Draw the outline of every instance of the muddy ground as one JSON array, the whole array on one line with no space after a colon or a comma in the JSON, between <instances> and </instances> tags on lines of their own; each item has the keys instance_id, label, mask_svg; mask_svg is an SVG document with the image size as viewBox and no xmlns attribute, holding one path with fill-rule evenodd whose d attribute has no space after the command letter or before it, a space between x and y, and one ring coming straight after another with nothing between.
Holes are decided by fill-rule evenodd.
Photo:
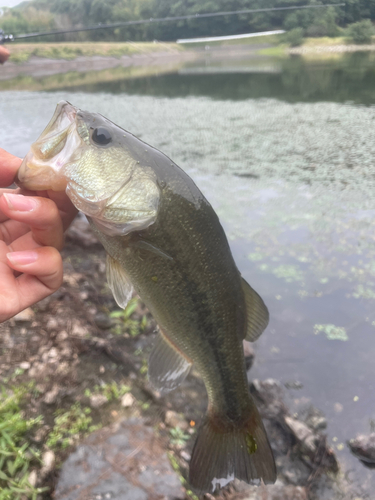
<instances>
[{"instance_id":1,"label":"muddy ground","mask_svg":"<svg viewBox=\"0 0 375 500\"><path fill-rule=\"evenodd\" d=\"M0 377L8 395L17 386L27 386L28 390L21 403L25 419L42 415L42 420L27 433L26 438L43 456L42 462L32 462L34 484L49 488L42 498L54 498L54 491L59 478L61 465L82 440L95 428L105 428L133 417L140 419L156 433L160 448L169 453L169 458L184 488L186 498L195 498L186 481L190 456L196 430L206 410L207 400L205 388L199 376L194 370L180 388L163 397L152 388L147 379L147 359L155 334L156 325L143 304L135 299L125 315L120 312L106 283L105 274L105 252L90 232L84 219L78 219L69 231L63 253L65 265L64 283L60 290L6 323L0 325ZM215 496L221 499L316 499L353 498L346 483L340 478L339 467L333 452L326 444L324 430L326 423L323 415L309 404L300 414L291 416L284 400L284 391L278 382L270 380L264 382L254 381L251 390L261 411L275 455L279 478L277 484L267 490L254 490L240 483L229 486ZM85 428L76 427L73 414L78 407L93 419ZM71 426L58 424L58 417L62 414L70 415ZM251 366L253 355L250 348L247 352L247 364Z\"/></svg>"}]
</instances>

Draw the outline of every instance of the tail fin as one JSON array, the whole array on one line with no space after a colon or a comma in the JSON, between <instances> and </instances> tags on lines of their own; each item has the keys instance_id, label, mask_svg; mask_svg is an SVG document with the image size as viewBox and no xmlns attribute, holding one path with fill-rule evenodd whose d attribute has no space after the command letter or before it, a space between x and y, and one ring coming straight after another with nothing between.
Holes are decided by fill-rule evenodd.
<instances>
[{"instance_id":1,"label":"tail fin","mask_svg":"<svg viewBox=\"0 0 375 500\"><path fill-rule=\"evenodd\" d=\"M220 425L208 414L200 429L193 449L190 466L189 480L192 488L198 493L213 492L217 486L222 487L235 478L242 480L250 484L259 484L261 479L266 483L274 483L276 479L276 469L273 454L260 416L255 406L250 417L245 426L238 428L234 426L227 428Z\"/></svg>"}]
</instances>

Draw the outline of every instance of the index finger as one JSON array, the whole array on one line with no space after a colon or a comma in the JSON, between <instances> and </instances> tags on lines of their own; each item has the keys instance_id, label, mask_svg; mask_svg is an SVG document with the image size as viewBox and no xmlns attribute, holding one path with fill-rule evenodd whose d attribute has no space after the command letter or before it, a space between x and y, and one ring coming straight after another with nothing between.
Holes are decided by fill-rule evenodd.
<instances>
[{"instance_id":1,"label":"index finger","mask_svg":"<svg viewBox=\"0 0 375 500\"><path fill-rule=\"evenodd\" d=\"M0 148L0 187L6 187L11 185L14 181L15 176L23 160L15 156Z\"/></svg>"}]
</instances>

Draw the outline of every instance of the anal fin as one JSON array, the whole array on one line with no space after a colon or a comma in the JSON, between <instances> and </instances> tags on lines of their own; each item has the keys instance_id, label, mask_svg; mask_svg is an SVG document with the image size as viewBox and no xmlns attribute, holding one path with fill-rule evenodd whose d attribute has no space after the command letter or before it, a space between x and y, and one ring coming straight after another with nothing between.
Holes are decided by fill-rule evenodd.
<instances>
[{"instance_id":1,"label":"anal fin","mask_svg":"<svg viewBox=\"0 0 375 500\"><path fill-rule=\"evenodd\" d=\"M121 265L114 259L107 254L106 269L107 281L110 288L117 303L121 308L125 308L132 295L133 291L133 287L125 271Z\"/></svg>"},{"instance_id":2,"label":"anal fin","mask_svg":"<svg viewBox=\"0 0 375 500\"><path fill-rule=\"evenodd\" d=\"M192 365L173 345L165 336L162 332L159 332L154 346L149 359L149 363L148 376L151 383L155 388L161 392L168 392L176 388L186 377L189 372Z\"/></svg>"},{"instance_id":3,"label":"anal fin","mask_svg":"<svg viewBox=\"0 0 375 500\"><path fill-rule=\"evenodd\" d=\"M269 321L269 313L267 308L259 294L242 278L242 287L245 297L247 316L247 327L246 334L244 338L245 340L253 342L258 339L267 326Z\"/></svg>"}]
</instances>

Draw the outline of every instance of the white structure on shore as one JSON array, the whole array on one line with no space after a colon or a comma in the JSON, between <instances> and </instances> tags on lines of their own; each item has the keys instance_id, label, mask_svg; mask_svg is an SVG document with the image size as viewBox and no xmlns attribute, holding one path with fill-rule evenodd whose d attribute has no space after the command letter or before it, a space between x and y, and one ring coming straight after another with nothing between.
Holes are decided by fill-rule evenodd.
<instances>
[{"instance_id":1,"label":"white structure on shore","mask_svg":"<svg viewBox=\"0 0 375 500\"><path fill-rule=\"evenodd\" d=\"M182 44L191 43L197 43L219 41L232 40L249 38L263 36L275 35L285 33L285 30L278 30L274 31L270 31L253 33L234 35L223 36L213 37L193 38L189 39L179 39L175 42Z\"/></svg>"}]
</instances>

